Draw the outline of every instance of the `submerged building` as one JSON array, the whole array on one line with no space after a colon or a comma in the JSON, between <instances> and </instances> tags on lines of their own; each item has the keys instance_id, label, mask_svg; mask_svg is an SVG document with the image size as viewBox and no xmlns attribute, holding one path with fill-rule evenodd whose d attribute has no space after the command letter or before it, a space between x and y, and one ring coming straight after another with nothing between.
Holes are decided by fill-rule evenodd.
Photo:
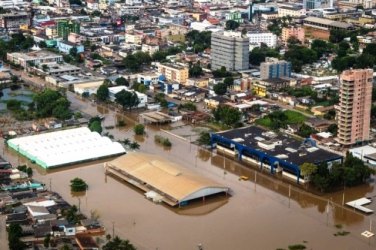
<instances>
[{"instance_id":1,"label":"submerged building","mask_svg":"<svg viewBox=\"0 0 376 250\"><path fill-rule=\"evenodd\" d=\"M156 202L163 202L171 206L176 206L185 205L193 200L202 199L206 197L221 193L227 193L229 188L197 174L190 170L168 160L156 155L143 153L130 153L104 164L107 174L111 174L123 180L144 191L146 197L152 199Z\"/></svg>"},{"instance_id":2,"label":"submerged building","mask_svg":"<svg viewBox=\"0 0 376 250\"><path fill-rule=\"evenodd\" d=\"M211 143L212 147L216 147L218 151L234 156L237 156L239 160L253 164L257 164L262 168L268 168L272 174L277 172L288 178L296 180L298 183L305 181L300 179L300 166L304 163L311 163L316 164L327 163L329 166L335 162L342 162L343 156L339 155L317 147L313 140L307 139L303 142L297 140L287 135L281 134L255 126L240 128L218 133L211 134Z\"/></svg>"},{"instance_id":3,"label":"submerged building","mask_svg":"<svg viewBox=\"0 0 376 250\"><path fill-rule=\"evenodd\" d=\"M107 137L103 137L96 132L92 132L86 127L58 131L11 139L7 141L8 146L37 164L46 169L55 167L96 160L113 156L124 154L125 150L121 144L117 142L113 142Z\"/></svg>"}]
</instances>

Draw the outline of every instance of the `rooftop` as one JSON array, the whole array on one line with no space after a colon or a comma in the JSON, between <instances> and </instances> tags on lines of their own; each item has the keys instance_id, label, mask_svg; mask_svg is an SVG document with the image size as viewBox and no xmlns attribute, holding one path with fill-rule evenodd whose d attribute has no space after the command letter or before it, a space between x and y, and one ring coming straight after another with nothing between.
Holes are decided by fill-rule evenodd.
<instances>
[{"instance_id":1,"label":"rooftop","mask_svg":"<svg viewBox=\"0 0 376 250\"><path fill-rule=\"evenodd\" d=\"M107 157L126 153L124 149L118 142L113 142L107 137L103 137L96 132L92 132L86 127L80 127L82 128L77 128L41 134L12 139L7 142L9 146L21 154L45 168L47 168L70 164Z\"/></svg>"},{"instance_id":2,"label":"rooftop","mask_svg":"<svg viewBox=\"0 0 376 250\"><path fill-rule=\"evenodd\" d=\"M254 126L241 128L218 133L219 135L255 149L289 162L298 165L305 163L319 163L341 158L341 156L311 145L305 144L287 135L277 133Z\"/></svg>"},{"instance_id":3,"label":"rooftop","mask_svg":"<svg viewBox=\"0 0 376 250\"><path fill-rule=\"evenodd\" d=\"M344 22L335 21L328 19L316 17L314 17L311 16L304 19L304 22L306 22L306 21L320 24L325 25L341 28L342 28L346 29L352 27L352 25Z\"/></svg>"},{"instance_id":4,"label":"rooftop","mask_svg":"<svg viewBox=\"0 0 376 250\"><path fill-rule=\"evenodd\" d=\"M157 155L141 153L130 153L105 164L111 172L114 170L117 175L127 180L134 185L137 186L145 191L152 191L156 192L163 197L163 201L171 205L176 205L182 202L211 195L216 193L227 192L228 188L209 179L199 175L188 169L182 167Z\"/></svg>"}]
</instances>

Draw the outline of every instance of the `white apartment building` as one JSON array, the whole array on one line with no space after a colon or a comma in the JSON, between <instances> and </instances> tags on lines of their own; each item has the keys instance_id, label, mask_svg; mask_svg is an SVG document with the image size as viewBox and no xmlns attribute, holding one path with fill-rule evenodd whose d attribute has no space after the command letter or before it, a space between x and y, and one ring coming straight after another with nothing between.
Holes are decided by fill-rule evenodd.
<instances>
[{"instance_id":1,"label":"white apartment building","mask_svg":"<svg viewBox=\"0 0 376 250\"><path fill-rule=\"evenodd\" d=\"M257 47L261 45L261 43L263 43L272 48L276 47L277 43L277 36L274 34L270 32L251 32L247 33L247 35L248 39L249 37L250 50L255 47Z\"/></svg>"}]
</instances>

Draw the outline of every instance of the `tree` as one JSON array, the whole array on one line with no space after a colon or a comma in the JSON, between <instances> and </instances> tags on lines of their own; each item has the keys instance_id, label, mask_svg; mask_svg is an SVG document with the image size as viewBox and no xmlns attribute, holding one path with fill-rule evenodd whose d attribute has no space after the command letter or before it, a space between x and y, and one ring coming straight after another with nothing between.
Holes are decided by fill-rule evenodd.
<instances>
[{"instance_id":1,"label":"tree","mask_svg":"<svg viewBox=\"0 0 376 250\"><path fill-rule=\"evenodd\" d=\"M71 185L70 183L71 192L79 192L86 191L88 188L88 186L85 181L77 177L73 179L70 181Z\"/></svg>"},{"instance_id":2,"label":"tree","mask_svg":"<svg viewBox=\"0 0 376 250\"><path fill-rule=\"evenodd\" d=\"M138 135L143 135L145 132L145 126L142 124L138 124L136 125L135 125L133 129L135 134Z\"/></svg>"},{"instance_id":3,"label":"tree","mask_svg":"<svg viewBox=\"0 0 376 250\"><path fill-rule=\"evenodd\" d=\"M300 167L300 172L302 176L304 176L305 179L309 179L313 173L314 174L317 170L317 166L315 164L309 163L303 163Z\"/></svg>"},{"instance_id":4,"label":"tree","mask_svg":"<svg viewBox=\"0 0 376 250\"><path fill-rule=\"evenodd\" d=\"M340 29L331 29L330 32L329 41L333 43L338 43L344 40L348 35L347 31Z\"/></svg>"},{"instance_id":5,"label":"tree","mask_svg":"<svg viewBox=\"0 0 376 250\"><path fill-rule=\"evenodd\" d=\"M198 64L194 64L191 68L190 66L189 72L189 76L192 77L198 77L202 75L203 75L203 71L200 65L197 63Z\"/></svg>"},{"instance_id":6,"label":"tree","mask_svg":"<svg viewBox=\"0 0 376 250\"><path fill-rule=\"evenodd\" d=\"M257 47L252 50L249 54L249 62L250 64L259 66L262 63L260 62L264 62L266 57L272 57L279 58L280 56L279 52L275 49L271 48L268 48L265 44L261 44L261 47Z\"/></svg>"},{"instance_id":7,"label":"tree","mask_svg":"<svg viewBox=\"0 0 376 250\"><path fill-rule=\"evenodd\" d=\"M225 77L232 76L231 72L228 72L226 69L226 67L222 66L220 69L212 71L213 76L216 78L221 78Z\"/></svg>"},{"instance_id":8,"label":"tree","mask_svg":"<svg viewBox=\"0 0 376 250\"><path fill-rule=\"evenodd\" d=\"M102 84L97 90L97 91L96 95L98 100L103 101L107 101L109 97L109 89L107 84Z\"/></svg>"},{"instance_id":9,"label":"tree","mask_svg":"<svg viewBox=\"0 0 376 250\"><path fill-rule=\"evenodd\" d=\"M225 29L228 30L235 30L240 26L238 22L232 20L228 20L227 22L226 20Z\"/></svg>"},{"instance_id":10,"label":"tree","mask_svg":"<svg viewBox=\"0 0 376 250\"><path fill-rule=\"evenodd\" d=\"M115 94L115 102L119 104L124 108L122 109L128 108L130 111L133 107L137 107L140 101L136 93L124 90L123 90Z\"/></svg>"},{"instance_id":11,"label":"tree","mask_svg":"<svg viewBox=\"0 0 376 250\"><path fill-rule=\"evenodd\" d=\"M50 242L51 238L50 234L47 234L44 239L43 244L45 248L48 248L50 246Z\"/></svg>"},{"instance_id":12,"label":"tree","mask_svg":"<svg viewBox=\"0 0 376 250\"><path fill-rule=\"evenodd\" d=\"M108 242L101 248L104 250L136 250L136 248L127 240L123 240L121 239L117 236L115 236L112 240L108 240Z\"/></svg>"},{"instance_id":13,"label":"tree","mask_svg":"<svg viewBox=\"0 0 376 250\"><path fill-rule=\"evenodd\" d=\"M227 85L224 83L216 83L218 84L214 85L213 89L215 93L215 94L220 95L224 95L227 91Z\"/></svg>"},{"instance_id":14,"label":"tree","mask_svg":"<svg viewBox=\"0 0 376 250\"><path fill-rule=\"evenodd\" d=\"M210 145L211 140L210 133L205 131L201 132L199 137L198 140L197 140L200 145Z\"/></svg>"},{"instance_id":15,"label":"tree","mask_svg":"<svg viewBox=\"0 0 376 250\"><path fill-rule=\"evenodd\" d=\"M47 46L46 42L44 41L40 41L42 42L39 42L38 46L41 48L46 48Z\"/></svg>"},{"instance_id":16,"label":"tree","mask_svg":"<svg viewBox=\"0 0 376 250\"><path fill-rule=\"evenodd\" d=\"M298 38L294 36L290 36L288 40L287 39L287 44L290 45L300 45L301 43L301 42Z\"/></svg>"},{"instance_id":17,"label":"tree","mask_svg":"<svg viewBox=\"0 0 376 250\"><path fill-rule=\"evenodd\" d=\"M234 126L238 123L240 122L241 117L241 113L238 109L227 106L220 106L214 110L213 111L214 119L217 121L219 121L226 125L230 126Z\"/></svg>"},{"instance_id":18,"label":"tree","mask_svg":"<svg viewBox=\"0 0 376 250\"><path fill-rule=\"evenodd\" d=\"M100 134L101 134L103 130L101 124L101 122L99 121L95 121L90 124L89 125L89 129L94 132L96 132Z\"/></svg>"},{"instance_id":19,"label":"tree","mask_svg":"<svg viewBox=\"0 0 376 250\"><path fill-rule=\"evenodd\" d=\"M69 111L70 103L65 96L63 96L60 92L53 90L49 89L45 89L44 91L36 94L33 98L33 107L35 107L37 117L43 118L53 116L59 119L63 119L70 118L71 112Z\"/></svg>"},{"instance_id":20,"label":"tree","mask_svg":"<svg viewBox=\"0 0 376 250\"><path fill-rule=\"evenodd\" d=\"M20 238L22 235L22 229L20 225L20 224L11 223L8 228L7 230L8 232L8 245L10 250L21 250L26 249L26 245L20 239Z\"/></svg>"},{"instance_id":21,"label":"tree","mask_svg":"<svg viewBox=\"0 0 376 250\"><path fill-rule=\"evenodd\" d=\"M336 136L338 131L338 127L337 124L332 124L328 127L327 131L333 134L333 136Z\"/></svg>"},{"instance_id":22,"label":"tree","mask_svg":"<svg viewBox=\"0 0 376 250\"><path fill-rule=\"evenodd\" d=\"M317 132L316 130L309 126L305 124L302 124L299 128L297 134L302 137L305 138L310 137L310 135Z\"/></svg>"},{"instance_id":23,"label":"tree","mask_svg":"<svg viewBox=\"0 0 376 250\"><path fill-rule=\"evenodd\" d=\"M228 87L233 85L234 84L234 80L232 76L228 76L230 77L226 77L224 80L224 85L225 83L227 87L228 85Z\"/></svg>"},{"instance_id":24,"label":"tree","mask_svg":"<svg viewBox=\"0 0 376 250\"><path fill-rule=\"evenodd\" d=\"M22 106L22 104L19 100L11 99L7 101L6 102L7 109L13 111L20 110Z\"/></svg>"},{"instance_id":25,"label":"tree","mask_svg":"<svg viewBox=\"0 0 376 250\"><path fill-rule=\"evenodd\" d=\"M140 146L136 141L133 141L133 142L129 144L129 148L132 150L137 150L141 147Z\"/></svg>"},{"instance_id":26,"label":"tree","mask_svg":"<svg viewBox=\"0 0 376 250\"><path fill-rule=\"evenodd\" d=\"M189 46L193 47L194 52L201 52L208 48L210 48L211 42L211 31L206 31L200 32L196 30L192 30L186 34L186 39L188 43Z\"/></svg>"},{"instance_id":27,"label":"tree","mask_svg":"<svg viewBox=\"0 0 376 250\"><path fill-rule=\"evenodd\" d=\"M116 85L129 86L129 81L123 77L120 77L115 80Z\"/></svg>"}]
</instances>

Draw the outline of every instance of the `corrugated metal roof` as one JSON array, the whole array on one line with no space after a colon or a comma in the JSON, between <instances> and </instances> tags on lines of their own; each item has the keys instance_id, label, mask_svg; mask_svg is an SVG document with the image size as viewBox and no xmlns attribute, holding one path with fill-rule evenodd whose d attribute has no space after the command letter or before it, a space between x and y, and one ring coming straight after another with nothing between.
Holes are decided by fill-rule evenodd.
<instances>
[{"instance_id":1,"label":"corrugated metal roof","mask_svg":"<svg viewBox=\"0 0 376 250\"><path fill-rule=\"evenodd\" d=\"M180 166L159 156L150 154L140 153L130 153L120 157L110 162L106 163L109 167L117 169L125 172L134 178L140 180L147 185L152 187L151 189L157 190L161 194L165 194L173 198L179 202L183 201L197 192L205 189L209 189L204 193L207 195L228 191L228 188L205 177L201 176L186 168Z\"/></svg>"}]
</instances>

